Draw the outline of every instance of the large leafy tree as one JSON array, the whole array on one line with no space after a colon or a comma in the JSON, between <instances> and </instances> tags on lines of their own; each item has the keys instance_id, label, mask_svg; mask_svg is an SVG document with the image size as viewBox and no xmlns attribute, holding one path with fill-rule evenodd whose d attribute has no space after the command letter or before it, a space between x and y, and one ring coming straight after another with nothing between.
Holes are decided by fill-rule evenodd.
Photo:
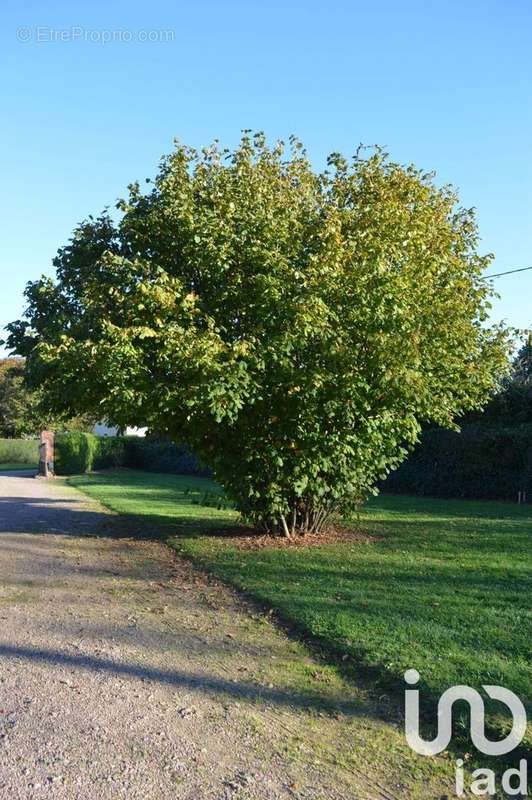
<instances>
[{"instance_id":1,"label":"large leafy tree","mask_svg":"<svg viewBox=\"0 0 532 800\"><path fill-rule=\"evenodd\" d=\"M212 147L199 152L179 144L162 163L154 184L146 193L135 183L119 206L124 215L116 225L107 213L80 225L55 260L57 280L42 279L26 287L27 317L10 325L10 346L28 357L32 378L37 384L47 377L46 394L51 407L71 412L100 408L100 415L119 424L147 425L189 445L204 459L249 522L282 534L320 530L333 512L350 512L405 455L426 420L451 427L456 416L482 405L506 362L506 333L485 325L491 289L480 277L490 258L477 254L477 233L473 211L459 208L453 189L436 187L432 175L394 163L382 151L360 152L350 161L334 153L325 172L316 175L298 141L268 147L262 135L245 134L234 153Z\"/></svg>"}]
</instances>

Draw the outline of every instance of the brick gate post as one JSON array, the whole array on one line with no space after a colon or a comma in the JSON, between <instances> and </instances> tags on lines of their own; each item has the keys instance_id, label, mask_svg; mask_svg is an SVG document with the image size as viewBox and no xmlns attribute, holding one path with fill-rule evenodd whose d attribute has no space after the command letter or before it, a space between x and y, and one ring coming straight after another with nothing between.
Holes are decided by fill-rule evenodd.
<instances>
[{"instance_id":1,"label":"brick gate post","mask_svg":"<svg viewBox=\"0 0 532 800\"><path fill-rule=\"evenodd\" d=\"M43 477L47 478L52 476L54 473L54 433L50 431L42 431L40 435L39 454L39 465L38 474Z\"/></svg>"}]
</instances>

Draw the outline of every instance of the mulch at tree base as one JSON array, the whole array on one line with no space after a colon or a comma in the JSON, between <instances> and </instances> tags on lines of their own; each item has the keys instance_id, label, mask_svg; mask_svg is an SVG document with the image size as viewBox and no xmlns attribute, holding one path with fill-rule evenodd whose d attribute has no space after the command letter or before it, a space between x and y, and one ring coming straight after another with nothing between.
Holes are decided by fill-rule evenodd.
<instances>
[{"instance_id":1,"label":"mulch at tree base","mask_svg":"<svg viewBox=\"0 0 532 800\"><path fill-rule=\"evenodd\" d=\"M326 530L319 534L296 535L292 537L275 536L244 528L230 529L214 533L222 537L230 544L241 550L279 549L318 546L337 543L349 544L375 541L381 537L373 536L363 531L339 526L329 526Z\"/></svg>"}]
</instances>

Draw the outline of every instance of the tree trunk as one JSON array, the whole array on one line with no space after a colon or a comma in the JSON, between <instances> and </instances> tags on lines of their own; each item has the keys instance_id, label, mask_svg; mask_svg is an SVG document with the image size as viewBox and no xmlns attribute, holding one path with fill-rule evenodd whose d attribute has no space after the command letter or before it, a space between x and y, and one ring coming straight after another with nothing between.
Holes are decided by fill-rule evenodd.
<instances>
[{"instance_id":1,"label":"tree trunk","mask_svg":"<svg viewBox=\"0 0 532 800\"><path fill-rule=\"evenodd\" d=\"M292 538L296 535L304 536L307 534L319 534L325 527L330 517L331 509L327 508L311 508L307 506L300 506L296 505L286 514L280 514L280 523L264 524L264 527L273 531L277 530L278 535L288 538Z\"/></svg>"},{"instance_id":2,"label":"tree trunk","mask_svg":"<svg viewBox=\"0 0 532 800\"><path fill-rule=\"evenodd\" d=\"M283 533L281 534L286 537L290 538L290 533L287 524L285 516L281 513L281 520L283 528Z\"/></svg>"}]
</instances>

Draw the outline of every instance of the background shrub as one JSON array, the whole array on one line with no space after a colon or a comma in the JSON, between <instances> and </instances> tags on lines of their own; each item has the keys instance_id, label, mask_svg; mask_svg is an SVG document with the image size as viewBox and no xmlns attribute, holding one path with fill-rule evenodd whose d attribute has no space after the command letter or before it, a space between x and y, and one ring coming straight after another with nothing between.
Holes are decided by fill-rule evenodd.
<instances>
[{"instance_id":1,"label":"background shrub","mask_svg":"<svg viewBox=\"0 0 532 800\"><path fill-rule=\"evenodd\" d=\"M39 459L39 443L37 439L0 439L0 463L18 463L36 465Z\"/></svg>"},{"instance_id":2,"label":"background shrub","mask_svg":"<svg viewBox=\"0 0 532 800\"><path fill-rule=\"evenodd\" d=\"M464 427L460 433L437 429L425 430L420 443L408 459L395 472L391 473L381 486L382 491L393 493L423 495L439 497L516 500L519 491L527 491L528 500L532 502L532 424L513 427Z\"/></svg>"}]
</instances>

